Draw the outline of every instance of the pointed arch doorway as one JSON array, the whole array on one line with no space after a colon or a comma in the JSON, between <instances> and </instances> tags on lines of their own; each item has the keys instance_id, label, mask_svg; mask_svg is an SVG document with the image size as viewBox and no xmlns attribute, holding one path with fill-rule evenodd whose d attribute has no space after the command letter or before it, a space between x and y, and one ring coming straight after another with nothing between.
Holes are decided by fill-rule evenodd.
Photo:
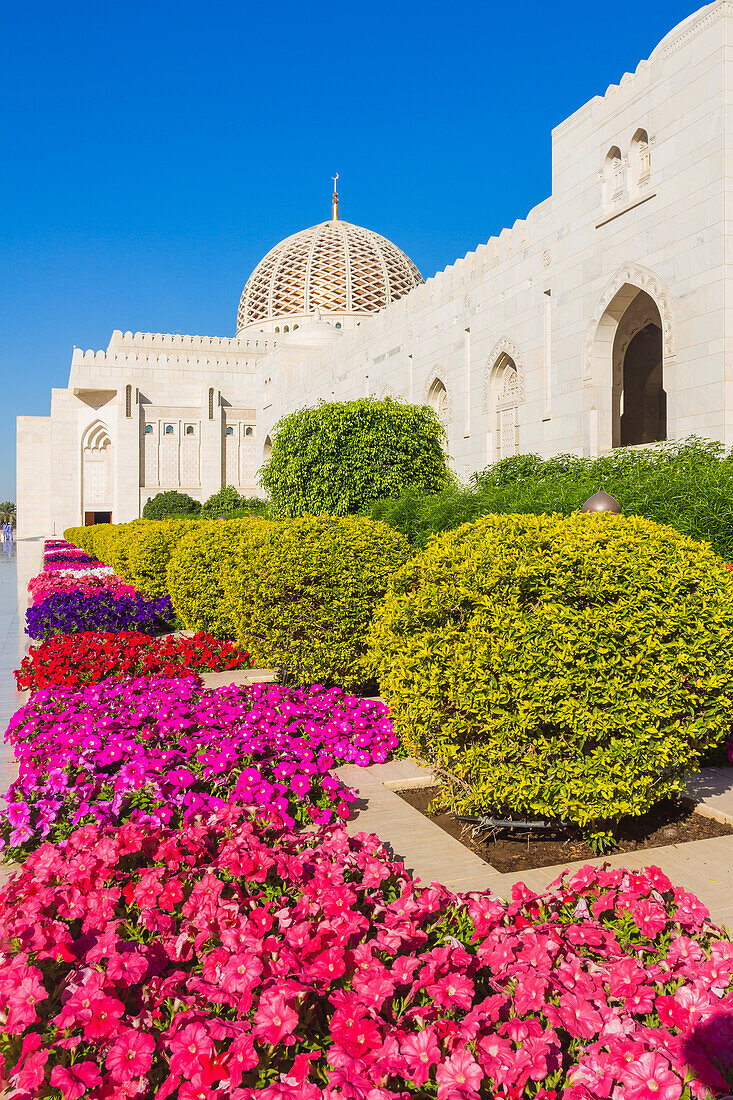
<instances>
[{"instance_id":1,"label":"pointed arch doorway","mask_svg":"<svg viewBox=\"0 0 733 1100\"><path fill-rule=\"evenodd\" d=\"M638 291L621 316L614 339L613 352L613 398L612 447L641 445L665 440L667 436L667 396L664 388L662 322L657 305L645 291Z\"/></svg>"},{"instance_id":2,"label":"pointed arch doorway","mask_svg":"<svg viewBox=\"0 0 733 1100\"><path fill-rule=\"evenodd\" d=\"M622 446L638 446L665 440L668 435L668 392L674 410L675 396L675 330L669 291L654 273L633 265L627 265L619 270L598 301L587 333L583 377L583 452L592 457Z\"/></svg>"}]
</instances>

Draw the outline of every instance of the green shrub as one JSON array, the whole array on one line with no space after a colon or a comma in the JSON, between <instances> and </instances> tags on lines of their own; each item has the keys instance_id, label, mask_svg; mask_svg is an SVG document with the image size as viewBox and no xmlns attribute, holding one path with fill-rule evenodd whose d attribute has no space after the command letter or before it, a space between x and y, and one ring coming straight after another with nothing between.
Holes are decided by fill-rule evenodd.
<instances>
[{"instance_id":1,"label":"green shrub","mask_svg":"<svg viewBox=\"0 0 733 1100\"><path fill-rule=\"evenodd\" d=\"M411 551L403 536L385 525L360 517L312 517L268 524L257 521L266 530L258 545L238 545L233 565L225 575L225 585L237 624L237 639L263 666L282 667L301 682L333 682L350 689L368 679L364 668L365 638L376 604L384 594L392 576L407 560Z\"/></svg>"},{"instance_id":2,"label":"green shrub","mask_svg":"<svg viewBox=\"0 0 733 1100\"><path fill-rule=\"evenodd\" d=\"M370 636L371 663L400 735L408 747L453 775L450 789L459 811L543 815L593 829L626 815L640 815L659 799L683 790L686 775L697 766L703 752L727 736L733 717L733 578L710 548L640 517L490 515L435 539L403 569L376 613Z\"/></svg>"},{"instance_id":3,"label":"green shrub","mask_svg":"<svg viewBox=\"0 0 733 1100\"><path fill-rule=\"evenodd\" d=\"M63 538L68 542L75 546L88 552L91 545L91 541L87 534L91 529L87 527L79 526L65 529L63 533Z\"/></svg>"},{"instance_id":4,"label":"green shrub","mask_svg":"<svg viewBox=\"0 0 733 1100\"><path fill-rule=\"evenodd\" d=\"M149 498L143 509L143 518L150 520L159 520L178 517L189 516L195 517L199 514L201 507L200 502L194 499L187 494L172 490L156 494L153 498Z\"/></svg>"},{"instance_id":5,"label":"green shrub","mask_svg":"<svg viewBox=\"0 0 733 1100\"><path fill-rule=\"evenodd\" d=\"M128 581L133 581L129 561L129 552L134 542L142 532L149 526L149 521L139 519L126 524L113 524L99 525L100 529L95 538L95 546L96 552L100 559L113 568L116 574Z\"/></svg>"},{"instance_id":6,"label":"green shrub","mask_svg":"<svg viewBox=\"0 0 733 1100\"><path fill-rule=\"evenodd\" d=\"M641 449L621 448L594 460L560 454L544 462L535 455L522 455L503 460L472 476L470 489L430 495L412 492L374 506L369 514L402 529L415 546L425 546L431 534L451 529L482 515L504 513L569 514L579 510L586 499L602 488L619 500L626 515L642 515L657 522L670 524L696 540L707 541L727 560L733 560L733 458L724 454L721 444L691 438L682 443L670 443Z\"/></svg>"},{"instance_id":7,"label":"green shrub","mask_svg":"<svg viewBox=\"0 0 733 1100\"><path fill-rule=\"evenodd\" d=\"M321 403L318 407L299 411L283 418L274 429L270 460L260 471L261 484L270 494L274 509L288 516L331 514L340 515L358 512L370 501L397 495L410 486L431 493L450 484L444 451L445 431L432 409L387 398L381 401L366 399L348 402Z\"/></svg>"},{"instance_id":8,"label":"green shrub","mask_svg":"<svg viewBox=\"0 0 733 1100\"><path fill-rule=\"evenodd\" d=\"M247 518L223 521L199 521L189 529L175 547L167 566L167 588L177 614L188 629L208 631L221 638L233 638L237 632L224 582L239 547L247 557L253 546L266 537L270 525L261 519Z\"/></svg>"},{"instance_id":9,"label":"green shrub","mask_svg":"<svg viewBox=\"0 0 733 1100\"><path fill-rule=\"evenodd\" d=\"M226 486L210 497L201 507L200 519L217 519L221 517L232 518L244 518L251 515L268 516L269 512L269 502L258 497L242 497L233 486Z\"/></svg>"},{"instance_id":10,"label":"green shrub","mask_svg":"<svg viewBox=\"0 0 733 1100\"><path fill-rule=\"evenodd\" d=\"M191 521L186 519L170 519L153 523L146 523L135 530L134 536L127 541L127 571L125 575L141 592L156 596L168 595L167 578L167 566L174 549L183 537L192 530ZM197 523L193 529L198 529Z\"/></svg>"}]
</instances>

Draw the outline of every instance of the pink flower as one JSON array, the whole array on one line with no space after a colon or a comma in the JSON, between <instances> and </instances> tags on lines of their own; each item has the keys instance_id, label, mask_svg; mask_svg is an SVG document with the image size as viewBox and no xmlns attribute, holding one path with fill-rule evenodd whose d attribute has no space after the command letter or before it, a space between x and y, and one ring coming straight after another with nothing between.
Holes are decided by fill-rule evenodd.
<instances>
[{"instance_id":1,"label":"pink flower","mask_svg":"<svg viewBox=\"0 0 733 1100\"><path fill-rule=\"evenodd\" d=\"M117 1039L107 1054L106 1065L115 1080L121 1082L129 1081L136 1077L145 1076L152 1063L152 1057L156 1046L155 1041L152 1037L137 1030L126 1029Z\"/></svg>"},{"instance_id":2,"label":"pink flower","mask_svg":"<svg viewBox=\"0 0 733 1100\"><path fill-rule=\"evenodd\" d=\"M459 1049L438 1066L436 1073L438 1088L437 1092L438 1100L462 1100L476 1096L484 1074L469 1051L465 1049Z\"/></svg>"},{"instance_id":3,"label":"pink flower","mask_svg":"<svg viewBox=\"0 0 733 1100\"><path fill-rule=\"evenodd\" d=\"M427 986L426 991L433 1000L436 1006L442 1008L450 1008L455 1006L468 1010L471 1006L473 1000L474 990L473 982L459 974L449 974L439 980L435 983Z\"/></svg>"},{"instance_id":4,"label":"pink flower","mask_svg":"<svg viewBox=\"0 0 733 1100\"><path fill-rule=\"evenodd\" d=\"M660 904L644 899L635 903L632 908L633 918L637 926L642 933L652 939L666 927L668 919L664 909Z\"/></svg>"},{"instance_id":5,"label":"pink flower","mask_svg":"<svg viewBox=\"0 0 733 1100\"><path fill-rule=\"evenodd\" d=\"M298 1014L290 1007L282 994L270 991L262 997L255 1013L253 1034L264 1042L273 1045L279 1042L294 1031L299 1019Z\"/></svg>"},{"instance_id":6,"label":"pink flower","mask_svg":"<svg viewBox=\"0 0 733 1100\"><path fill-rule=\"evenodd\" d=\"M205 1027L199 1023L187 1024L170 1042L171 1057L170 1066L173 1073L188 1077L192 1076L200 1071L202 1063L213 1052L213 1043Z\"/></svg>"},{"instance_id":7,"label":"pink flower","mask_svg":"<svg viewBox=\"0 0 733 1100\"><path fill-rule=\"evenodd\" d=\"M645 1052L623 1072L622 1079L625 1087L624 1100L678 1100L682 1093L683 1085L682 1080L671 1069L668 1059L657 1053Z\"/></svg>"},{"instance_id":8,"label":"pink flower","mask_svg":"<svg viewBox=\"0 0 733 1100\"><path fill-rule=\"evenodd\" d=\"M51 1070L50 1081L51 1086L60 1089L64 1100L78 1100L88 1089L96 1087L102 1084L102 1079L97 1066L92 1061L84 1061L67 1068L57 1065Z\"/></svg>"},{"instance_id":9,"label":"pink flower","mask_svg":"<svg viewBox=\"0 0 733 1100\"><path fill-rule=\"evenodd\" d=\"M117 1020L123 1015L124 1007L118 998L102 995L93 999L91 1006L91 1019L84 1026L85 1036L89 1038L105 1038L111 1035L117 1028Z\"/></svg>"},{"instance_id":10,"label":"pink flower","mask_svg":"<svg viewBox=\"0 0 733 1100\"><path fill-rule=\"evenodd\" d=\"M415 1034L409 1035L400 1042L400 1050L407 1064L407 1075L412 1083L419 1086L425 1084L429 1078L431 1067L438 1064L440 1057L440 1050L433 1029L429 1027Z\"/></svg>"}]
</instances>

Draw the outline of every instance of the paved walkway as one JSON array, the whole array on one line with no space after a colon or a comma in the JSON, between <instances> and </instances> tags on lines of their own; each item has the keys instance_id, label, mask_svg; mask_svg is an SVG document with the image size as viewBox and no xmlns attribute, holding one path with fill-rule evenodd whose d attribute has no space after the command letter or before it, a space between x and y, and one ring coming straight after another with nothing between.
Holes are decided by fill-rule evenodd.
<instances>
[{"instance_id":1,"label":"paved walkway","mask_svg":"<svg viewBox=\"0 0 733 1100\"><path fill-rule=\"evenodd\" d=\"M346 824L350 833L375 832L423 883L438 881L456 892L490 889L499 896L507 897L514 883L522 881L535 891L542 891L567 868L606 862L613 866L637 869L651 865L659 866L673 883L692 891L708 906L714 921L733 929L733 835L655 848L643 852L625 853L567 864L505 874L488 864L398 796L395 791L411 787L431 785L434 781L430 771L408 760L399 760L365 769L347 765L337 771L343 780L359 792L358 813ZM697 808L702 812L733 824L733 770L705 769L693 782L699 797L705 800Z\"/></svg>"}]
</instances>

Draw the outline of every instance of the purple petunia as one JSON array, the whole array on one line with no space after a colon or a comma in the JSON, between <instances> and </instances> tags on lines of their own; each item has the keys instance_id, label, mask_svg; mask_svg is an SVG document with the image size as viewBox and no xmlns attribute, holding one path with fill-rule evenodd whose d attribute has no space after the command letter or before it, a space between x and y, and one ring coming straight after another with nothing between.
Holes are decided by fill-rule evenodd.
<instances>
[{"instance_id":1,"label":"purple petunia","mask_svg":"<svg viewBox=\"0 0 733 1100\"><path fill-rule=\"evenodd\" d=\"M151 597L138 593L133 596L126 595L116 598L107 590L93 593L74 591L56 594L29 608L26 614L26 632L33 639L45 639L54 634L71 634L83 631L102 631L106 632L135 631L151 635L161 633L176 620L170 597Z\"/></svg>"}]
</instances>

